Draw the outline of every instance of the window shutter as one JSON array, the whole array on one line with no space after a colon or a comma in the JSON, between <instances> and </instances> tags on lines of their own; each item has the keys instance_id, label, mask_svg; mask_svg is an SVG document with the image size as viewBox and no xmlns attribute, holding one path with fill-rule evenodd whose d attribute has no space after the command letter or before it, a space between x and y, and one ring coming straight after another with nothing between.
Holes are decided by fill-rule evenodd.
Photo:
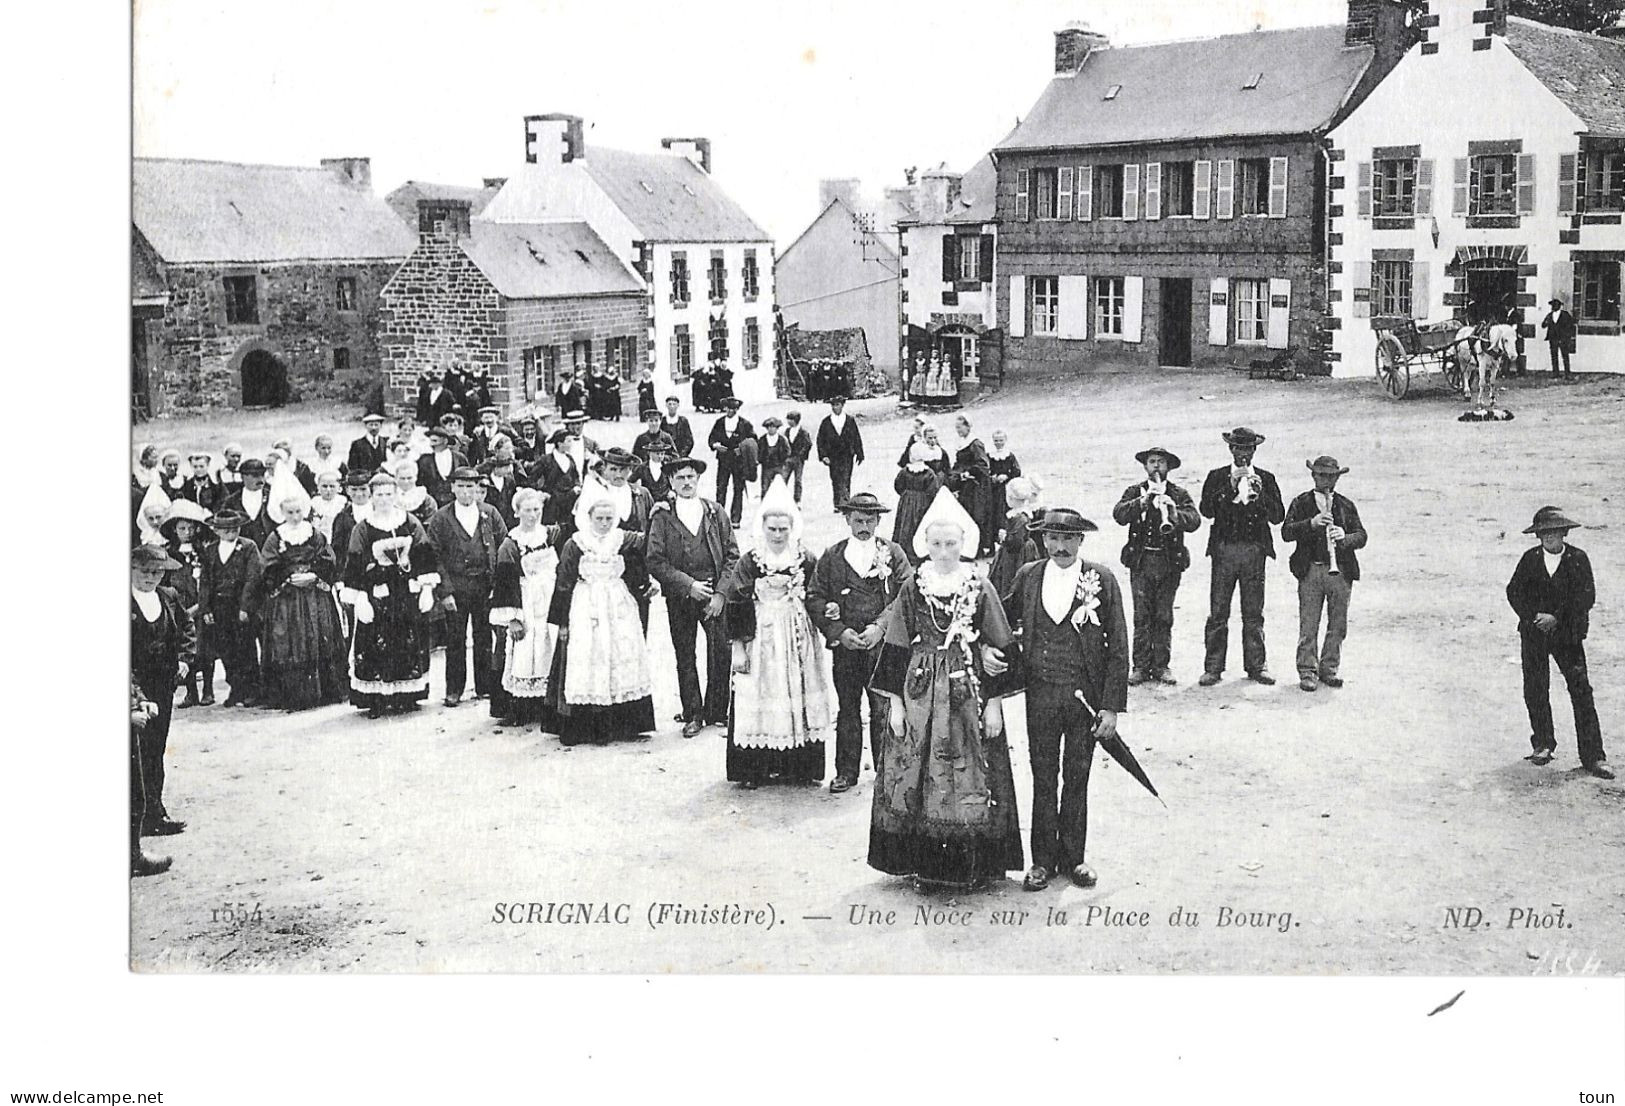
<instances>
[{"instance_id":1,"label":"window shutter","mask_svg":"<svg viewBox=\"0 0 1625 1106\"><path fill-rule=\"evenodd\" d=\"M1430 267L1427 261L1414 261L1412 267L1412 318L1423 321L1428 318L1431 305L1429 280Z\"/></svg>"},{"instance_id":2,"label":"window shutter","mask_svg":"<svg viewBox=\"0 0 1625 1106\"><path fill-rule=\"evenodd\" d=\"M1058 171L1058 190L1056 216L1059 220L1070 221L1073 217L1073 203L1074 169L1070 167L1061 167Z\"/></svg>"},{"instance_id":3,"label":"window shutter","mask_svg":"<svg viewBox=\"0 0 1625 1106\"><path fill-rule=\"evenodd\" d=\"M1292 281L1282 278L1272 278L1269 282L1269 293L1270 300L1267 311L1266 328L1266 347L1273 349L1284 349L1288 348Z\"/></svg>"},{"instance_id":4,"label":"window shutter","mask_svg":"<svg viewBox=\"0 0 1625 1106\"><path fill-rule=\"evenodd\" d=\"M956 236L952 234L944 234L942 240L942 280L946 283L955 283L958 278L958 258Z\"/></svg>"},{"instance_id":5,"label":"window shutter","mask_svg":"<svg viewBox=\"0 0 1625 1106\"><path fill-rule=\"evenodd\" d=\"M1081 221L1092 221L1092 185L1093 175L1091 166L1081 166L1076 169L1075 179L1076 211L1077 219Z\"/></svg>"},{"instance_id":6,"label":"window shutter","mask_svg":"<svg viewBox=\"0 0 1625 1106\"><path fill-rule=\"evenodd\" d=\"M1154 162L1145 165L1145 219L1150 220L1160 220L1162 216L1161 191L1162 163Z\"/></svg>"},{"instance_id":7,"label":"window shutter","mask_svg":"<svg viewBox=\"0 0 1625 1106\"><path fill-rule=\"evenodd\" d=\"M1578 210L1577 202L1578 190L1578 174L1577 169L1579 158L1574 154L1560 155L1559 214L1572 215Z\"/></svg>"},{"instance_id":8,"label":"window shutter","mask_svg":"<svg viewBox=\"0 0 1625 1106\"><path fill-rule=\"evenodd\" d=\"M1532 215L1535 211L1536 171L1534 154L1522 154L1517 157L1517 207L1519 215Z\"/></svg>"},{"instance_id":9,"label":"window shutter","mask_svg":"<svg viewBox=\"0 0 1625 1106\"><path fill-rule=\"evenodd\" d=\"M1212 162L1208 160L1197 160L1194 167L1193 180L1192 213L1194 219L1207 220L1211 217L1212 185Z\"/></svg>"},{"instance_id":10,"label":"window shutter","mask_svg":"<svg viewBox=\"0 0 1625 1106\"><path fill-rule=\"evenodd\" d=\"M1469 167L1468 215L1475 215L1479 213L1480 203L1480 176L1479 165L1476 159L1469 158Z\"/></svg>"},{"instance_id":11,"label":"window shutter","mask_svg":"<svg viewBox=\"0 0 1625 1106\"><path fill-rule=\"evenodd\" d=\"M1123 190L1122 217L1126 222L1139 219L1140 193L1140 167L1137 163L1123 166Z\"/></svg>"},{"instance_id":12,"label":"window shutter","mask_svg":"<svg viewBox=\"0 0 1625 1106\"><path fill-rule=\"evenodd\" d=\"M1452 214L1465 217L1469 211L1470 161L1464 158L1454 159Z\"/></svg>"},{"instance_id":13,"label":"window shutter","mask_svg":"<svg viewBox=\"0 0 1625 1106\"><path fill-rule=\"evenodd\" d=\"M1572 313L1578 317L1579 299L1576 294L1577 274L1577 265L1571 260L1564 259L1554 262L1552 266L1552 296L1562 297ZM1539 318L1530 318L1528 321L1538 324Z\"/></svg>"},{"instance_id":14,"label":"window shutter","mask_svg":"<svg viewBox=\"0 0 1625 1106\"><path fill-rule=\"evenodd\" d=\"M1063 275L1058 278L1058 304L1057 337L1071 339L1085 339L1088 335L1089 300L1088 295L1088 277L1081 275Z\"/></svg>"},{"instance_id":15,"label":"window shutter","mask_svg":"<svg viewBox=\"0 0 1625 1106\"><path fill-rule=\"evenodd\" d=\"M1028 221L1030 217L1029 186L1030 172L1026 169L1017 169L1016 221Z\"/></svg>"},{"instance_id":16,"label":"window shutter","mask_svg":"<svg viewBox=\"0 0 1625 1106\"><path fill-rule=\"evenodd\" d=\"M1025 337L1027 303L1026 298L1026 281L1023 275L1011 275L1009 279L1009 301L1008 332L1012 337Z\"/></svg>"},{"instance_id":17,"label":"window shutter","mask_svg":"<svg viewBox=\"0 0 1625 1106\"><path fill-rule=\"evenodd\" d=\"M979 279L984 282L991 282L993 278L995 241L992 234L984 234L979 237Z\"/></svg>"},{"instance_id":18,"label":"window shutter","mask_svg":"<svg viewBox=\"0 0 1625 1106\"><path fill-rule=\"evenodd\" d=\"M674 332L670 341L670 359L667 376L674 379L678 377L682 370L682 365L680 353L682 337Z\"/></svg>"},{"instance_id":19,"label":"window shutter","mask_svg":"<svg viewBox=\"0 0 1625 1106\"><path fill-rule=\"evenodd\" d=\"M1432 159L1420 159L1417 164L1417 180L1415 196L1415 215L1420 216L1432 216L1434 209L1435 163Z\"/></svg>"},{"instance_id":20,"label":"window shutter","mask_svg":"<svg viewBox=\"0 0 1625 1106\"><path fill-rule=\"evenodd\" d=\"M1130 276L1124 279L1123 340L1129 343L1140 343L1143 339L1143 303L1144 277Z\"/></svg>"},{"instance_id":21,"label":"window shutter","mask_svg":"<svg viewBox=\"0 0 1625 1106\"><path fill-rule=\"evenodd\" d=\"M1236 163L1234 159L1221 159L1217 164L1216 205L1216 217L1225 220L1234 219L1234 184Z\"/></svg>"},{"instance_id":22,"label":"window shutter","mask_svg":"<svg viewBox=\"0 0 1625 1106\"><path fill-rule=\"evenodd\" d=\"M1287 215L1288 157L1272 157L1270 161L1270 178L1268 204L1268 217L1273 218L1283 218Z\"/></svg>"},{"instance_id":23,"label":"window shutter","mask_svg":"<svg viewBox=\"0 0 1625 1106\"><path fill-rule=\"evenodd\" d=\"M1373 286L1373 266L1371 261L1353 261L1350 266L1352 291L1352 317L1357 318L1370 318L1373 312L1372 299L1375 293Z\"/></svg>"},{"instance_id":24,"label":"window shutter","mask_svg":"<svg viewBox=\"0 0 1625 1106\"><path fill-rule=\"evenodd\" d=\"M1359 162L1357 168L1357 217L1362 218L1371 218L1373 213L1373 166L1371 162Z\"/></svg>"},{"instance_id":25,"label":"window shutter","mask_svg":"<svg viewBox=\"0 0 1625 1106\"><path fill-rule=\"evenodd\" d=\"M1229 283L1227 278L1215 277L1210 280L1210 294L1208 310L1208 344L1215 346L1225 346L1229 344L1229 312L1228 308L1229 294Z\"/></svg>"}]
</instances>

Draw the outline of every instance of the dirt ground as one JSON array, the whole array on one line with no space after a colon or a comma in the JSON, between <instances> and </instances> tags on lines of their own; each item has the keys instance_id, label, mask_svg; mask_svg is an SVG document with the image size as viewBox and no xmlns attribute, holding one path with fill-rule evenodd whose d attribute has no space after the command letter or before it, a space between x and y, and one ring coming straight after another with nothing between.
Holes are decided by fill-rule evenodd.
<instances>
[{"instance_id":1,"label":"dirt ground","mask_svg":"<svg viewBox=\"0 0 1625 1106\"><path fill-rule=\"evenodd\" d=\"M967 411L983 438L1000 426L1052 505L1073 505L1101 524L1083 555L1115 566L1123 532L1108 517L1119 492L1141 474L1132 453L1155 442L1186 459L1175 479L1195 493L1206 470L1229 460L1219 431L1243 423L1268 436L1256 462L1276 474L1287 499L1310 486L1305 459L1330 452L1353 470L1338 487L1357 503L1371 536L1354 596L1342 689L1305 694L1294 685L1295 585L1282 557L1271 565L1266 612L1273 689L1240 678L1238 610L1225 682L1198 689L1208 576L1203 526L1176 608L1173 688L1135 688L1120 727L1168 802L1166 810L1102 756L1091 789L1090 855L1100 886L1023 893L1018 876L982 894L925 893L865 866L872 772L844 796L823 788L738 790L725 782L720 731L684 741L674 723L645 743L563 749L555 738L492 725L481 702L441 708L438 655L430 705L410 719L370 722L346 705L297 714L212 708L178 711L169 747L168 805L188 831L147 845L176 859L169 874L132 882L132 962L144 971L930 972L1612 975L1625 974L1625 788L1579 771L1566 691L1553 673L1560 757L1545 769L1529 765L1514 619L1502 595L1535 508L1556 502L1588 525L1570 536L1591 555L1600 591L1588 651L1605 738L1624 765L1625 501L1613 483L1625 417L1625 378L1594 376L1572 386L1516 381L1503 397L1517 420L1492 426L1456 422L1461 405L1433 386L1393 403L1370 380L1267 383L1214 375L1124 375L1024 384ZM326 428L344 451L354 428L337 409L289 409L262 418L138 426L135 438L184 445L238 436L255 452L285 429L304 442ZM908 421L877 401L861 404L870 460L854 481L887 499ZM771 911L769 923L650 925L652 904ZM821 468L809 469L807 544L817 551L843 534ZM651 622L659 719L678 709L669 641L658 605ZM1021 700L1007 704L1023 825L1031 811ZM589 904L554 910L552 923L494 921L498 903ZM631 420L590 431L603 442L631 441ZM1449 926L1451 908L1482 910L1483 924Z\"/></svg>"}]
</instances>

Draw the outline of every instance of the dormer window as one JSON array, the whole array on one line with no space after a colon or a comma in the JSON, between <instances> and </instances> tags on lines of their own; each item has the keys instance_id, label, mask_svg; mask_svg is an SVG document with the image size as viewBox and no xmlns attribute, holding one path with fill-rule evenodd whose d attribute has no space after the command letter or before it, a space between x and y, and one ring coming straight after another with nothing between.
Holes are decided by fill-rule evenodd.
<instances>
[{"instance_id":1,"label":"dormer window","mask_svg":"<svg viewBox=\"0 0 1625 1106\"><path fill-rule=\"evenodd\" d=\"M1102 100L1109 101L1116 100L1123 87L1119 84L1113 84L1108 89L1104 95Z\"/></svg>"},{"instance_id":2,"label":"dormer window","mask_svg":"<svg viewBox=\"0 0 1625 1106\"><path fill-rule=\"evenodd\" d=\"M639 184L645 192L651 195L654 195L654 190L648 182L640 180Z\"/></svg>"}]
</instances>

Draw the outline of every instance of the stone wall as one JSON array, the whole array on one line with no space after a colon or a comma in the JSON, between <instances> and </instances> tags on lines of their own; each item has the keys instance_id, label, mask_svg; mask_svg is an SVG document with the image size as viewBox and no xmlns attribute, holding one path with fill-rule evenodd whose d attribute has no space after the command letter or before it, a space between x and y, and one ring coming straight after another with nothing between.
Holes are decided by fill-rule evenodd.
<instances>
[{"instance_id":1,"label":"stone wall","mask_svg":"<svg viewBox=\"0 0 1625 1106\"><path fill-rule=\"evenodd\" d=\"M205 410L240 406L243 402L243 362L251 353L262 350L282 364L286 378L285 401L359 396L376 377L380 364L377 334L380 289L400 265L400 259L355 262L313 262L252 265L163 265L169 300L161 318L148 324L151 394L156 414L187 414ZM225 277L255 276L258 322L227 323ZM353 310L339 310L338 279L355 280ZM336 369L335 350L348 350L349 370Z\"/></svg>"}]
</instances>

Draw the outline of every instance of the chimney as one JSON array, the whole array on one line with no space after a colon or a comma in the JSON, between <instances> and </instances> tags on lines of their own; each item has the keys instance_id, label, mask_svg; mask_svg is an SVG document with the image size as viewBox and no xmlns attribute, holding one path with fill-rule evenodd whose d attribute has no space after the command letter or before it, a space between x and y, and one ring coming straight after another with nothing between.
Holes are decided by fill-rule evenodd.
<instances>
[{"instance_id":1,"label":"chimney","mask_svg":"<svg viewBox=\"0 0 1625 1106\"><path fill-rule=\"evenodd\" d=\"M661 139L661 146L687 158L703 171L710 174L712 165L710 139L703 137L693 137L687 138L672 137Z\"/></svg>"},{"instance_id":2,"label":"chimney","mask_svg":"<svg viewBox=\"0 0 1625 1106\"><path fill-rule=\"evenodd\" d=\"M1425 31L1407 0L1348 0L1344 43L1348 47L1370 46L1374 47L1374 57L1358 89L1350 98L1350 108L1358 103L1384 78L1415 43L1424 40Z\"/></svg>"},{"instance_id":3,"label":"chimney","mask_svg":"<svg viewBox=\"0 0 1625 1106\"><path fill-rule=\"evenodd\" d=\"M370 193L372 184L371 178L370 157L352 157L348 158L321 158L321 166L334 173L349 186L363 192Z\"/></svg>"},{"instance_id":4,"label":"chimney","mask_svg":"<svg viewBox=\"0 0 1625 1106\"><path fill-rule=\"evenodd\" d=\"M944 218L957 202L960 195L962 176L943 167L924 172L917 192L920 197L920 214L923 220L929 217Z\"/></svg>"},{"instance_id":5,"label":"chimney","mask_svg":"<svg viewBox=\"0 0 1625 1106\"><path fill-rule=\"evenodd\" d=\"M420 244L433 240L455 242L469 235L471 204L468 200L424 197L417 200Z\"/></svg>"},{"instance_id":6,"label":"chimney","mask_svg":"<svg viewBox=\"0 0 1625 1106\"><path fill-rule=\"evenodd\" d=\"M484 177L482 183L482 188L487 189L499 189L503 187L507 181L507 177Z\"/></svg>"},{"instance_id":7,"label":"chimney","mask_svg":"<svg viewBox=\"0 0 1625 1106\"><path fill-rule=\"evenodd\" d=\"M1423 53L1436 54L1442 48L1456 49L1489 50L1493 36L1505 34L1510 0L1433 0L1430 4Z\"/></svg>"},{"instance_id":8,"label":"chimney","mask_svg":"<svg viewBox=\"0 0 1625 1106\"><path fill-rule=\"evenodd\" d=\"M1070 76L1078 72L1091 54L1099 50L1108 49L1110 45L1108 37L1091 29L1086 22L1074 21L1054 33L1055 47L1054 74Z\"/></svg>"},{"instance_id":9,"label":"chimney","mask_svg":"<svg viewBox=\"0 0 1625 1106\"><path fill-rule=\"evenodd\" d=\"M525 117L525 163L555 166L585 159L582 117L561 113L548 113Z\"/></svg>"},{"instance_id":10,"label":"chimney","mask_svg":"<svg viewBox=\"0 0 1625 1106\"><path fill-rule=\"evenodd\" d=\"M860 212L862 205L859 197L860 181L854 178L824 179L819 181L819 207L821 211L833 201L837 199L854 212Z\"/></svg>"}]
</instances>

